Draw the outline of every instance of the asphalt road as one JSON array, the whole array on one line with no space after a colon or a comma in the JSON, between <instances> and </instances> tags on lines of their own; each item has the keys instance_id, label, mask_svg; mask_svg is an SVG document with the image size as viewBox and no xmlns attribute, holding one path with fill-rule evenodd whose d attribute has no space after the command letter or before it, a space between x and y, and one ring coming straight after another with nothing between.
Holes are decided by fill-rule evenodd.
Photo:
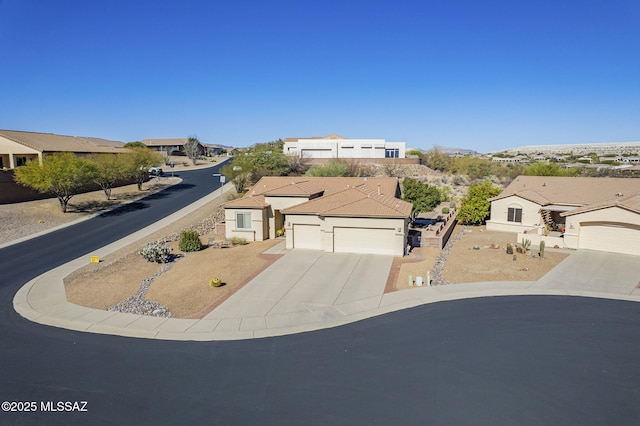
<instances>
[{"instance_id":1,"label":"asphalt road","mask_svg":"<svg viewBox=\"0 0 640 426\"><path fill-rule=\"evenodd\" d=\"M184 173L184 186L145 202L139 209L98 219L96 224L72 228L53 237L0 251L0 339L0 401L16 402L11 408L36 408L36 412L0 412L0 424L191 424L340 425L345 424L530 425L567 425L640 424L640 305L635 303L584 298L532 296L473 299L427 305L332 329L275 338L232 342L172 342L89 334L39 325L20 318L11 307L12 295L28 278L91 249L90 243L101 246L169 213L169 206L176 208L197 192L213 190L209 170ZM87 402L86 412L42 412L43 408L66 408L56 402Z\"/></svg>"}]
</instances>

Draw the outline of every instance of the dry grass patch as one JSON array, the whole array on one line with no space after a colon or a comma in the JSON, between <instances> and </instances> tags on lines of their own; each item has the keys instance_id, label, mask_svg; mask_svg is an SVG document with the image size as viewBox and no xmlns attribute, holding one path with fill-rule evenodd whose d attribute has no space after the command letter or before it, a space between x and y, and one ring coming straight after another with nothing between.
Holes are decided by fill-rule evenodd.
<instances>
[{"instance_id":1,"label":"dry grass patch","mask_svg":"<svg viewBox=\"0 0 640 426\"><path fill-rule=\"evenodd\" d=\"M198 252L187 253L176 261L172 268L154 280L147 294L146 299L155 301L168 308L175 317L182 318L191 317L207 309L211 309L235 292L252 277L275 260L279 256L259 256L263 252L282 240L255 241L247 245L220 249L212 248L206 248ZM214 277L219 277L225 285L217 288L209 286L209 280ZM171 244L177 254L177 242Z\"/></svg>"},{"instance_id":2,"label":"dry grass patch","mask_svg":"<svg viewBox=\"0 0 640 426\"><path fill-rule=\"evenodd\" d=\"M522 254L516 254L516 260L510 255L506 255L506 244L510 243L515 246L517 237L516 233L488 231L484 226L468 227L466 233L463 226L458 225L453 232L451 238L460 233L465 232L460 240L455 243L451 249L444 266L443 279L451 283L462 283L496 281L536 281L560 263L571 252L563 250L555 250L547 247L544 260L537 257L537 249L530 250L529 256ZM426 277L426 272L434 269L436 258L441 251L431 248L416 249L409 257L398 260L399 266L399 272L393 287L388 286L386 292L411 288L408 284L408 275ZM478 246L480 250L473 250L474 246ZM492 244L498 248L491 248ZM433 271L430 277L434 278Z\"/></svg>"},{"instance_id":3,"label":"dry grass patch","mask_svg":"<svg viewBox=\"0 0 640 426\"><path fill-rule=\"evenodd\" d=\"M106 310L109 306L113 306L136 293L142 281L158 272L162 268L160 264L147 262L137 253L130 254L110 264L101 263L96 265L83 268L66 277L64 281L67 300L72 303L90 308Z\"/></svg>"},{"instance_id":4,"label":"dry grass patch","mask_svg":"<svg viewBox=\"0 0 640 426\"><path fill-rule=\"evenodd\" d=\"M443 278L452 283L460 283L494 281L536 281L552 269L569 255L569 251L554 251L550 249L546 250L544 259L538 258L537 249L530 250L529 255L517 254L515 262L512 255L506 254L506 244L510 243L515 246L518 242L516 233L489 231L483 226L475 227L468 227L462 238L453 246L444 266ZM500 248L491 248L492 243ZM474 246L478 246L480 250L473 250Z\"/></svg>"}]
</instances>

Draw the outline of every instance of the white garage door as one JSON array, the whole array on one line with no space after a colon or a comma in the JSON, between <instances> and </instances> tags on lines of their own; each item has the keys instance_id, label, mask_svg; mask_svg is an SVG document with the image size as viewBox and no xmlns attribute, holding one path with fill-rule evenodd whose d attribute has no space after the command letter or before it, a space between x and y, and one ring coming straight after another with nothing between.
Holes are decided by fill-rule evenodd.
<instances>
[{"instance_id":1,"label":"white garage door","mask_svg":"<svg viewBox=\"0 0 640 426\"><path fill-rule=\"evenodd\" d=\"M398 256L403 254L395 247L396 242L395 229L389 229L355 228L347 227L336 227L334 230L334 252L360 253L381 254Z\"/></svg>"},{"instance_id":2,"label":"white garage door","mask_svg":"<svg viewBox=\"0 0 640 426\"><path fill-rule=\"evenodd\" d=\"M321 240L320 225L311 225L293 224L293 234L294 248L317 249L321 249Z\"/></svg>"},{"instance_id":3,"label":"white garage door","mask_svg":"<svg viewBox=\"0 0 640 426\"><path fill-rule=\"evenodd\" d=\"M597 224L581 224L578 244L579 248L629 254L640 255L640 227L627 224L616 224L612 223L604 224L599 223Z\"/></svg>"}]
</instances>

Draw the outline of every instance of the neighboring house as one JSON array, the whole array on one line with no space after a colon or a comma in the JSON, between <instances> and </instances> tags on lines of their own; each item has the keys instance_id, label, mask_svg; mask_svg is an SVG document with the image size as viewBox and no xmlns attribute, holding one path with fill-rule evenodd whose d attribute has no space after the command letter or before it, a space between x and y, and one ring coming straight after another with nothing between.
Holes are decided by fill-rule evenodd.
<instances>
[{"instance_id":1,"label":"neighboring house","mask_svg":"<svg viewBox=\"0 0 640 426\"><path fill-rule=\"evenodd\" d=\"M553 177L534 176L519 176L498 196L491 199L491 216L487 223L487 230L518 232L518 242L524 238L530 239L535 246L543 239L548 247L556 245L561 247L589 249L640 255L640 179L624 178Z\"/></svg>"},{"instance_id":2,"label":"neighboring house","mask_svg":"<svg viewBox=\"0 0 640 426\"><path fill-rule=\"evenodd\" d=\"M72 152L80 157L96 153L113 153L122 152L125 143L97 138L58 135L50 133L42 133L7 130L0 130L0 168L14 168L26 164L28 160L37 159L42 163L43 155L58 152Z\"/></svg>"},{"instance_id":3,"label":"neighboring house","mask_svg":"<svg viewBox=\"0 0 640 426\"><path fill-rule=\"evenodd\" d=\"M188 142L189 138L167 138L165 139L143 139L141 142L151 149L161 152L166 156L173 155L186 155L184 146ZM200 142L198 155L210 155L208 148L205 144L201 143Z\"/></svg>"},{"instance_id":4,"label":"neighboring house","mask_svg":"<svg viewBox=\"0 0 640 426\"><path fill-rule=\"evenodd\" d=\"M299 155L304 158L320 158L325 159L330 158L355 159L378 158L406 158L405 142L387 142L383 139L349 139L334 134L323 137L301 138L287 138L284 142L284 153L287 155Z\"/></svg>"},{"instance_id":5,"label":"neighboring house","mask_svg":"<svg viewBox=\"0 0 640 426\"><path fill-rule=\"evenodd\" d=\"M244 197L222 204L225 210L226 238L240 237L257 241L276 237L277 230L285 230L287 248L300 248L339 252L368 253L402 256L406 247L408 226L412 205L398 198L401 194L397 178L285 177L263 177Z\"/></svg>"}]
</instances>

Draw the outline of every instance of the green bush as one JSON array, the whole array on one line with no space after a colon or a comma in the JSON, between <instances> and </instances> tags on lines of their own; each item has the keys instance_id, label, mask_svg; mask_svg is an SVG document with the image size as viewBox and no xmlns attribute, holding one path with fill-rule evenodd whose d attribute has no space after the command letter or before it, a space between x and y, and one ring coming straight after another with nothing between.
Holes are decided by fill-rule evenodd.
<instances>
[{"instance_id":1,"label":"green bush","mask_svg":"<svg viewBox=\"0 0 640 426\"><path fill-rule=\"evenodd\" d=\"M147 244L144 248L139 251L139 253L145 260L149 262L164 263L169 263L171 260L171 248L165 243L159 241L155 241Z\"/></svg>"},{"instance_id":2,"label":"green bush","mask_svg":"<svg viewBox=\"0 0 640 426\"><path fill-rule=\"evenodd\" d=\"M446 207L444 208L442 208L442 214L448 214L450 211L450 209Z\"/></svg>"},{"instance_id":3,"label":"green bush","mask_svg":"<svg viewBox=\"0 0 640 426\"><path fill-rule=\"evenodd\" d=\"M179 245L179 249L184 252L193 252L198 251L202 249L202 245L198 231L184 231L181 233L181 237Z\"/></svg>"},{"instance_id":4,"label":"green bush","mask_svg":"<svg viewBox=\"0 0 640 426\"><path fill-rule=\"evenodd\" d=\"M248 242L246 238L236 237L234 237L230 239L230 241L233 246L240 245L244 245L248 244Z\"/></svg>"}]
</instances>

